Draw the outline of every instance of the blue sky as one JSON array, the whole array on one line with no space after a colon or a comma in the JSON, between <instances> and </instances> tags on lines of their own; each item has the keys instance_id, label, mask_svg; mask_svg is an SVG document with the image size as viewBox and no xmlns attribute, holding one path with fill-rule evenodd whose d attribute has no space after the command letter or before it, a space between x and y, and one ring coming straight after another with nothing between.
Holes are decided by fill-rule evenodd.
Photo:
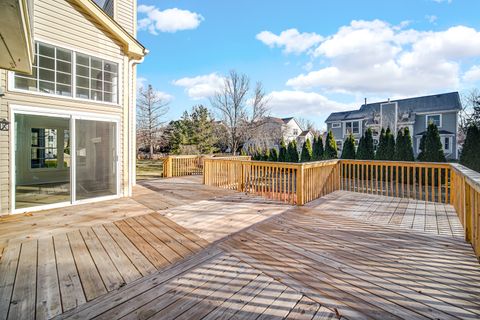
<instances>
[{"instance_id":1,"label":"blue sky","mask_svg":"<svg viewBox=\"0 0 480 320\"><path fill-rule=\"evenodd\" d=\"M330 112L357 108L365 97L372 101L457 90L463 92L480 84L480 0L448 0L356 1L352 0L320 1L188 1L176 0L166 1L138 0L138 38L150 51L143 64L138 67L139 84L151 84L171 102L167 120L178 118L185 110L196 104L209 105L208 97L221 85L222 77L232 69L248 75L252 82L261 81L269 95L271 116L295 116L311 119L320 128Z\"/></svg>"}]
</instances>

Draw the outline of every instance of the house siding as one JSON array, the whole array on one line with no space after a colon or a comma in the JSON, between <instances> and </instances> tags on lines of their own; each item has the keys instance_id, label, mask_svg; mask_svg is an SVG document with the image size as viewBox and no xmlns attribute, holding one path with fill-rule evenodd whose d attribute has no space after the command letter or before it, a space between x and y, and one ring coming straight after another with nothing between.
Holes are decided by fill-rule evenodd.
<instances>
[{"instance_id":1,"label":"house siding","mask_svg":"<svg viewBox=\"0 0 480 320\"><path fill-rule=\"evenodd\" d=\"M130 73L128 59L123 53L121 44L91 17L73 2L66 0L36 0L34 8L35 29L34 30L35 40L85 53L118 63L119 74L118 79L118 104L111 104L60 97L13 91L8 86L9 78L14 74L0 69L0 87L5 91L5 96L0 98L0 118L10 119L10 110L12 105L28 106L48 109L53 111L86 112L100 116L112 116L119 119L118 151L120 190L120 195L125 194L128 182L128 158L129 152L128 137L134 135L134 128L128 122L128 97L132 90L129 86L135 86L135 81L130 85L127 78ZM9 145L10 137L13 132L13 124L8 132L0 132L0 214L10 213L12 209L10 205L10 191L13 185L13 179L10 175L11 166Z\"/></svg>"},{"instance_id":2,"label":"house siding","mask_svg":"<svg viewBox=\"0 0 480 320\"><path fill-rule=\"evenodd\" d=\"M129 33L134 36L136 36L136 0L115 0L115 20Z\"/></svg>"}]
</instances>

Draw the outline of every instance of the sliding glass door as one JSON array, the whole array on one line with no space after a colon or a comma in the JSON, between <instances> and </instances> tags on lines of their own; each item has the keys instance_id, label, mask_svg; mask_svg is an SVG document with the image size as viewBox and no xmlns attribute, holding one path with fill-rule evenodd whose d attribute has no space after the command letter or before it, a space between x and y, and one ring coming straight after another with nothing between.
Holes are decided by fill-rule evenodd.
<instances>
[{"instance_id":1,"label":"sliding glass door","mask_svg":"<svg viewBox=\"0 0 480 320\"><path fill-rule=\"evenodd\" d=\"M23 113L19 111L14 111L14 160L15 187L13 193L13 207L16 212L22 212L32 208L50 208L95 198L113 196L118 194L118 177L117 122L113 121L94 120L95 118L78 117L74 115L49 115L41 113Z\"/></svg>"},{"instance_id":2,"label":"sliding glass door","mask_svg":"<svg viewBox=\"0 0 480 320\"><path fill-rule=\"evenodd\" d=\"M75 122L76 151L75 166L76 177L75 190L76 200L80 200L117 194L117 172L116 165L117 161L116 157L117 153L116 146L116 123L90 120L77 120Z\"/></svg>"}]
</instances>

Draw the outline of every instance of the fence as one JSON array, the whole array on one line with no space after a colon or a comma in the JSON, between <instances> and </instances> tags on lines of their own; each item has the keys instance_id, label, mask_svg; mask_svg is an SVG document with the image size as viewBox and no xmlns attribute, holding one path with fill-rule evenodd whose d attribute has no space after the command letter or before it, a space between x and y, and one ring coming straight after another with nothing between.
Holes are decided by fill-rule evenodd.
<instances>
[{"instance_id":1,"label":"fence","mask_svg":"<svg viewBox=\"0 0 480 320\"><path fill-rule=\"evenodd\" d=\"M208 185L240 191L260 195L269 199L275 199L294 204L302 205L307 202L331 192L339 188L339 181L337 171L337 164L338 160L303 163L290 163L238 160L214 159L209 158L204 160L204 183Z\"/></svg>"},{"instance_id":2,"label":"fence","mask_svg":"<svg viewBox=\"0 0 480 320\"><path fill-rule=\"evenodd\" d=\"M211 158L217 158L213 156L201 155L171 155L163 158L163 177L172 177L194 175L199 175L203 174L204 159ZM228 159L247 160L251 158L248 156L226 156L224 157L217 157L220 159Z\"/></svg>"},{"instance_id":3,"label":"fence","mask_svg":"<svg viewBox=\"0 0 480 320\"><path fill-rule=\"evenodd\" d=\"M444 163L438 163L354 160L335 160L301 163L287 163L206 158L204 162L204 184L260 195L269 199L277 199L288 203L300 205L321 197L336 190L344 190L371 194L415 199L449 204L453 205L465 230L466 240L471 243L477 255L480 256L480 174L466 168L458 164Z\"/></svg>"}]
</instances>

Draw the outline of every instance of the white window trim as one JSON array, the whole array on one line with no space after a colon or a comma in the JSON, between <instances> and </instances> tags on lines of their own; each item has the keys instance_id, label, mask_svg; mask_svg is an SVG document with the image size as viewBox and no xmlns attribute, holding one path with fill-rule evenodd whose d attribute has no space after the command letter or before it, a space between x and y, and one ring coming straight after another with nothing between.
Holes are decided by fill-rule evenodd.
<instances>
[{"instance_id":1,"label":"white window trim","mask_svg":"<svg viewBox=\"0 0 480 320\"><path fill-rule=\"evenodd\" d=\"M70 119L71 141L71 148L72 152L76 149L75 140L75 120L89 120L113 122L117 124L115 132L116 136L116 172L117 176L116 191L116 195L103 196L81 200L75 200L76 189L76 180L74 171L76 158L72 156L72 161L70 169L71 197L70 201L32 207L16 209L15 204L15 133L10 134L9 140L10 150L9 160L12 165L10 167L11 187L10 194L10 213L15 214L63 207L75 205L102 201L121 198L121 183L122 177L120 173L121 157L121 135L121 117L116 115L101 114L88 112L74 111L38 107L23 105L14 105L10 104L10 123L14 126L15 114L23 114L58 117Z\"/></svg>"},{"instance_id":2,"label":"white window trim","mask_svg":"<svg viewBox=\"0 0 480 320\"><path fill-rule=\"evenodd\" d=\"M448 134L444 134L446 135L440 135L440 137L442 145L442 150L447 154L451 154L453 153L452 149L453 147L454 135ZM422 137L421 136L416 138L417 142L416 146L417 154L420 153L420 142ZM445 140L444 140L447 136L450 140L449 145L449 150L445 149Z\"/></svg>"},{"instance_id":3,"label":"white window trim","mask_svg":"<svg viewBox=\"0 0 480 320\"><path fill-rule=\"evenodd\" d=\"M439 116L440 120L440 125L436 128L441 128L443 124L443 117L441 113L432 113L430 114L426 114L425 117L425 128L428 128L428 117L431 116Z\"/></svg>"},{"instance_id":4,"label":"white window trim","mask_svg":"<svg viewBox=\"0 0 480 320\"><path fill-rule=\"evenodd\" d=\"M333 122L331 128L333 129L337 128L341 128L341 122Z\"/></svg>"},{"instance_id":5,"label":"white window trim","mask_svg":"<svg viewBox=\"0 0 480 320\"><path fill-rule=\"evenodd\" d=\"M343 137L346 137L347 135L346 127L346 123L352 123L352 134L355 135L361 135L362 129L362 124L363 120L350 120L348 121L344 121L343 124ZM358 133L353 133L353 122L358 122L359 126L358 125L359 131Z\"/></svg>"},{"instance_id":6,"label":"white window trim","mask_svg":"<svg viewBox=\"0 0 480 320\"><path fill-rule=\"evenodd\" d=\"M46 40L40 37L35 37L34 43L39 42L49 45L72 51L72 96L65 96L21 89L15 88L14 81L14 76L15 72L11 71L8 71L7 78L7 88L9 92L15 92L60 99L74 101L85 102L118 107L122 107L123 87L123 65L122 60L112 58L108 56L62 44L54 41ZM111 102L94 100L75 97L76 93L76 54L78 53L88 55L115 63L118 65L117 95L117 102Z\"/></svg>"}]
</instances>

